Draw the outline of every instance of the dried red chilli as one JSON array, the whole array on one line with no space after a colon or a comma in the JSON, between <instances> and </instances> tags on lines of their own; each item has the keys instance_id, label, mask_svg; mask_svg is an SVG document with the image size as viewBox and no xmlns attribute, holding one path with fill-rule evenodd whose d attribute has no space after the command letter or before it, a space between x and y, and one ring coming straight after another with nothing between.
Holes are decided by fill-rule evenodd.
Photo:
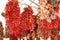
<instances>
[{"instance_id":1,"label":"dried red chilli","mask_svg":"<svg viewBox=\"0 0 60 40\"><path fill-rule=\"evenodd\" d=\"M27 6L29 7L25 7L24 10L21 15L21 24L25 31L26 30L33 30L35 25L34 24L34 20L33 11L31 7L32 6Z\"/></svg>"},{"instance_id":2,"label":"dried red chilli","mask_svg":"<svg viewBox=\"0 0 60 40\"><path fill-rule=\"evenodd\" d=\"M58 13L58 8L59 10L58 3L55 8L55 12Z\"/></svg>"},{"instance_id":3,"label":"dried red chilli","mask_svg":"<svg viewBox=\"0 0 60 40\"><path fill-rule=\"evenodd\" d=\"M50 22L47 22L47 26L46 29L52 29L53 27L52 22L48 23Z\"/></svg>"},{"instance_id":4,"label":"dried red chilli","mask_svg":"<svg viewBox=\"0 0 60 40\"><path fill-rule=\"evenodd\" d=\"M21 29L17 27L20 25L20 10L18 0L8 0L10 1L6 4L4 18L5 16L6 22L6 26L9 27L10 34L15 36L16 37L20 37L20 35Z\"/></svg>"},{"instance_id":5,"label":"dried red chilli","mask_svg":"<svg viewBox=\"0 0 60 40\"><path fill-rule=\"evenodd\" d=\"M59 17L55 17L57 18L53 20L52 23L52 24L54 28L58 28L60 24L60 23L59 19L60 21Z\"/></svg>"},{"instance_id":6,"label":"dried red chilli","mask_svg":"<svg viewBox=\"0 0 60 40\"><path fill-rule=\"evenodd\" d=\"M41 24L40 28L45 28L47 25L47 21L45 19L40 21L40 26Z\"/></svg>"},{"instance_id":7,"label":"dried red chilli","mask_svg":"<svg viewBox=\"0 0 60 40\"><path fill-rule=\"evenodd\" d=\"M60 20L57 16L56 19L52 20L52 22L48 22L45 20L41 20L40 23L40 28L47 29L58 28L59 24L60 26L60 21L58 20Z\"/></svg>"}]
</instances>

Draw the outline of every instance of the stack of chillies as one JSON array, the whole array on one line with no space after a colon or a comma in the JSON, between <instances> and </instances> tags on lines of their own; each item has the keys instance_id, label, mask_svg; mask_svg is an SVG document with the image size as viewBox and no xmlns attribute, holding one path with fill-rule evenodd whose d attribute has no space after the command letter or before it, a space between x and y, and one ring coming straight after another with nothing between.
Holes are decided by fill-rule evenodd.
<instances>
[{"instance_id":1,"label":"stack of chillies","mask_svg":"<svg viewBox=\"0 0 60 40\"><path fill-rule=\"evenodd\" d=\"M60 20L59 22L60 19L55 12L54 8L53 10L53 5L52 5L47 2L49 0L43 0L45 1L40 0L39 2L40 6L39 4L39 9L37 10L40 10L38 15L37 16L37 23L39 28L40 26L40 29L41 33L39 33L43 35L39 35L43 38L45 39L43 40L46 40L46 38L50 37L54 36L52 37L56 36L58 30L57 30L60 24ZM43 2L44 2L44 3L43 4ZM58 10L57 9L57 11L58 11ZM54 30L56 31L53 31ZM52 34L52 32L53 32L53 33Z\"/></svg>"},{"instance_id":2,"label":"stack of chillies","mask_svg":"<svg viewBox=\"0 0 60 40\"><path fill-rule=\"evenodd\" d=\"M34 32L35 23L34 22L34 18L33 13L34 13L31 7L31 6L28 5L28 7L25 7L23 12L21 14L21 22L20 20L21 24L21 29L25 31L27 32L25 32L27 36L28 33L29 33L31 37L33 30ZM24 28L25 29L23 29L23 28ZM28 31L29 31L30 32L28 32Z\"/></svg>"},{"instance_id":3,"label":"stack of chillies","mask_svg":"<svg viewBox=\"0 0 60 40\"><path fill-rule=\"evenodd\" d=\"M6 20L6 25L8 29L9 27L9 32L10 34L15 36L16 37L20 37L20 33L21 29L19 29L20 21L20 10L18 0L8 0L8 2L5 7L5 12L4 16Z\"/></svg>"}]
</instances>

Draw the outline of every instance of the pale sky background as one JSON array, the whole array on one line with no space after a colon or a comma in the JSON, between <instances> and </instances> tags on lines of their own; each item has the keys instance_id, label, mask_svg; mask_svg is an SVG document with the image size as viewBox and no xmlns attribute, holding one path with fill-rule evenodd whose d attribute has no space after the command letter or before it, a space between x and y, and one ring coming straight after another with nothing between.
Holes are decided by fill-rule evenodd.
<instances>
[{"instance_id":1,"label":"pale sky background","mask_svg":"<svg viewBox=\"0 0 60 40\"><path fill-rule=\"evenodd\" d=\"M8 0L0 0L0 21L2 21L4 27L5 25L5 21L4 17L1 16L1 13L4 12L4 8L6 4L7 1L8 3Z\"/></svg>"}]
</instances>

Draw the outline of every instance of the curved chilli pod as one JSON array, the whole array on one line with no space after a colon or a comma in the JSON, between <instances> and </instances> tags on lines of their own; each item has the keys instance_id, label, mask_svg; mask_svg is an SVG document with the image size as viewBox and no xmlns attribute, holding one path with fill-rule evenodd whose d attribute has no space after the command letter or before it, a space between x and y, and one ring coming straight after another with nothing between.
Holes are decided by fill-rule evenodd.
<instances>
[{"instance_id":1,"label":"curved chilli pod","mask_svg":"<svg viewBox=\"0 0 60 40\"><path fill-rule=\"evenodd\" d=\"M59 8L57 3L55 10L56 13L58 13L58 10Z\"/></svg>"},{"instance_id":2,"label":"curved chilli pod","mask_svg":"<svg viewBox=\"0 0 60 40\"><path fill-rule=\"evenodd\" d=\"M34 19L33 12L32 8L28 5L28 7L25 7L24 10L21 15L21 27L22 29L26 31L31 30L33 30L35 26L34 23ZM24 28L25 29L23 29L23 28Z\"/></svg>"},{"instance_id":3,"label":"curved chilli pod","mask_svg":"<svg viewBox=\"0 0 60 40\"><path fill-rule=\"evenodd\" d=\"M50 22L47 22L47 26L46 29L52 29L53 27L52 22L48 23Z\"/></svg>"},{"instance_id":4,"label":"curved chilli pod","mask_svg":"<svg viewBox=\"0 0 60 40\"><path fill-rule=\"evenodd\" d=\"M40 25L40 28L46 28L47 25L47 21L45 20L41 20L40 23L41 27Z\"/></svg>"},{"instance_id":5,"label":"curved chilli pod","mask_svg":"<svg viewBox=\"0 0 60 40\"><path fill-rule=\"evenodd\" d=\"M54 28L58 28L60 24L60 20L59 22L60 18L59 7L59 3L57 3L55 9L56 19L54 20L53 21Z\"/></svg>"},{"instance_id":6,"label":"curved chilli pod","mask_svg":"<svg viewBox=\"0 0 60 40\"><path fill-rule=\"evenodd\" d=\"M52 22L47 22L45 19L41 20L40 21L40 28L47 29L52 29L54 26L54 28L58 28L58 27L60 23L59 24L60 21L58 20L60 20L57 16L56 19L52 20Z\"/></svg>"},{"instance_id":7,"label":"curved chilli pod","mask_svg":"<svg viewBox=\"0 0 60 40\"><path fill-rule=\"evenodd\" d=\"M15 36L16 37L20 37L20 33L21 29L18 27L20 24L20 10L18 0L7 0L10 1L6 4L5 8L5 12L4 16L6 20L6 26L9 28L10 34Z\"/></svg>"},{"instance_id":8,"label":"curved chilli pod","mask_svg":"<svg viewBox=\"0 0 60 40\"><path fill-rule=\"evenodd\" d=\"M46 29L49 30L47 29L52 29L53 27L53 26L52 22L48 22L44 19L42 20L40 20L40 28Z\"/></svg>"},{"instance_id":9,"label":"curved chilli pod","mask_svg":"<svg viewBox=\"0 0 60 40\"><path fill-rule=\"evenodd\" d=\"M60 20L57 16L56 19L55 18L52 22L52 24L54 28L58 28L60 24L59 21L60 23L59 19Z\"/></svg>"}]
</instances>

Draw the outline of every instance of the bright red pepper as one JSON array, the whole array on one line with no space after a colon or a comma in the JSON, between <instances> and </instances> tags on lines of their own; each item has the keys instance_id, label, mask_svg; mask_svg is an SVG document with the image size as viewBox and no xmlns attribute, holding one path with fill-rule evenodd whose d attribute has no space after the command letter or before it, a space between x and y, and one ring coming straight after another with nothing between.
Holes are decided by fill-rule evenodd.
<instances>
[{"instance_id":1,"label":"bright red pepper","mask_svg":"<svg viewBox=\"0 0 60 40\"><path fill-rule=\"evenodd\" d=\"M18 0L8 0L10 1L6 4L4 18L5 16L6 22L6 26L9 27L10 31L10 34L16 36L16 37L20 37L20 35L21 29L19 28L20 22L20 9L19 5Z\"/></svg>"},{"instance_id":2,"label":"bright red pepper","mask_svg":"<svg viewBox=\"0 0 60 40\"><path fill-rule=\"evenodd\" d=\"M34 24L34 20L33 11L31 7L29 5L28 7L24 8L24 10L21 15L21 20L22 30L24 27L24 30L33 30L35 25Z\"/></svg>"}]
</instances>

